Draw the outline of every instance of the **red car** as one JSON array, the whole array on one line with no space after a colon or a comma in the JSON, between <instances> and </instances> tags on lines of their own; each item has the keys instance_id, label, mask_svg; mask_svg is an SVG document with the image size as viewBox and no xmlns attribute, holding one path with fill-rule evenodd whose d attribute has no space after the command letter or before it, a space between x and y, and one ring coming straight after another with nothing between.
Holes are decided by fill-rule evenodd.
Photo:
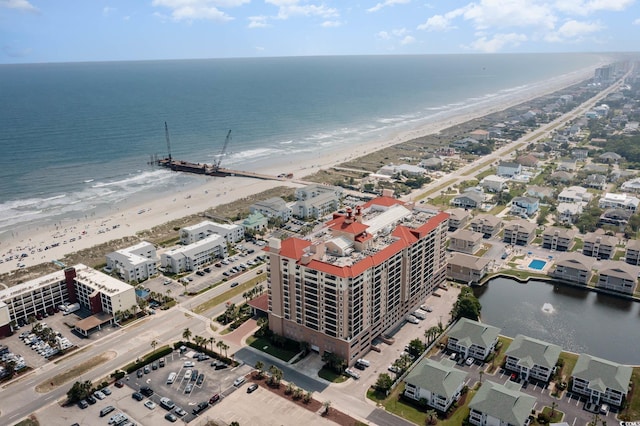
<instances>
[{"instance_id":1,"label":"red car","mask_svg":"<svg viewBox=\"0 0 640 426\"><path fill-rule=\"evenodd\" d=\"M120 381L116 381L114 385L118 388L122 388L124 385L124 383L123 382L119 380Z\"/></svg>"},{"instance_id":2,"label":"red car","mask_svg":"<svg viewBox=\"0 0 640 426\"><path fill-rule=\"evenodd\" d=\"M215 394L210 398L209 403L211 405L212 405L220 399L220 395L219 394Z\"/></svg>"}]
</instances>

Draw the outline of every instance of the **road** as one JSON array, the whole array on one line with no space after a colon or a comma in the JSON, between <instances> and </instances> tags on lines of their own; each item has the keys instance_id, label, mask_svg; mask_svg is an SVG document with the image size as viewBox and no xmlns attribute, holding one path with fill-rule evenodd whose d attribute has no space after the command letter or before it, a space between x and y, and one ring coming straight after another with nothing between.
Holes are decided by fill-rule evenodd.
<instances>
[{"instance_id":1,"label":"road","mask_svg":"<svg viewBox=\"0 0 640 426\"><path fill-rule=\"evenodd\" d=\"M160 311L154 315L115 333L111 333L63 359L48 364L3 387L0 391L0 424L12 424L45 406L65 397L67 391L75 380L95 380L106 376L131 361L149 352L151 342L169 343L181 339L183 330L188 327L194 335L206 336L211 333L209 318L216 312L221 312L222 306L206 312L206 316L195 315L188 310L229 289L229 283L225 284L182 302L176 310ZM406 423L392 415L372 406L360 388L356 393L350 386L328 385L319 380L308 376L287 365L280 363L287 379L306 389L320 392L342 409L381 425L394 425ZM451 178L456 183L472 178L512 150L527 143L535 142L547 135L549 131L581 115L594 104L616 89L617 83L583 104L575 110L537 129L534 133L504 147L456 171L455 175L449 175L421 190L420 194L432 190ZM113 358L75 379L46 394L38 394L34 388L41 383L47 383L55 376L72 369L77 365L107 351L116 352ZM246 348L237 350L237 357L249 364L254 365L260 355ZM241 302L242 297L238 296L233 300ZM480 164L485 166L470 172ZM276 363L270 359L264 363ZM415 198L417 194L412 194L410 198Z\"/></svg>"}]
</instances>

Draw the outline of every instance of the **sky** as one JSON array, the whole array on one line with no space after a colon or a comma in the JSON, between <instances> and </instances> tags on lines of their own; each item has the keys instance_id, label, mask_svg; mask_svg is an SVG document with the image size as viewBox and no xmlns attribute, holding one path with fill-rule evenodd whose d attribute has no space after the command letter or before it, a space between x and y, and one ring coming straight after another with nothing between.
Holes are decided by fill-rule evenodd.
<instances>
[{"instance_id":1,"label":"sky","mask_svg":"<svg viewBox=\"0 0 640 426\"><path fill-rule=\"evenodd\" d=\"M0 64L24 63L211 58L333 55L516 53L553 52L604 52L637 51L640 40L640 0L297 0L0 0Z\"/></svg>"}]
</instances>

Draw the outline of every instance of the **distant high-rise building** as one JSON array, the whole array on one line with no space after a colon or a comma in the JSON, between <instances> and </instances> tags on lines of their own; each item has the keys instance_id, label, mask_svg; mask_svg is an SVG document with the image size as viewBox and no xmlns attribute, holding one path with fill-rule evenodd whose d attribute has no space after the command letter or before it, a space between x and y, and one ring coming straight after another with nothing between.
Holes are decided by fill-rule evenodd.
<instances>
[{"instance_id":1,"label":"distant high-rise building","mask_svg":"<svg viewBox=\"0 0 640 426\"><path fill-rule=\"evenodd\" d=\"M315 234L313 240L290 238L284 240L272 239L267 249L269 258L269 326L274 333L309 343L311 349L320 353L331 352L343 358L350 364L369 349L373 340L398 326L446 279L446 236L449 214L442 212L435 214L385 195L345 213L334 213L332 220L326 223L326 228Z\"/></svg>"},{"instance_id":2,"label":"distant high-rise building","mask_svg":"<svg viewBox=\"0 0 640 426\"><path fill-rule=\"evenodd\" d=\"M606 83L610 82L613 78L613 70L611 65L600 67L595 69L594 82L599 83Z\"/></svg>"}]
</instances>

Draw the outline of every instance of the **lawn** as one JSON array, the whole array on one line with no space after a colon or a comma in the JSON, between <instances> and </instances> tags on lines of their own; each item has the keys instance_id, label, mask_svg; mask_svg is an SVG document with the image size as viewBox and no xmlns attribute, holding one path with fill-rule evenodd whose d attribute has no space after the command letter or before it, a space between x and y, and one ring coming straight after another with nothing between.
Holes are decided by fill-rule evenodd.
<instances>
[{"instance_id":1,"label":"lawn","mask_svg":"<svg viewBox=\"0 0 640 426\"><path fill-rule=\"evenodd\" d=\"M253 335L247 339L247 344L252 347L287 362L293 358L300 350L298 344L292 341L290 341L282 348L276 346L266 338L257 338Z\"/></svg>"},{"instance_id":2,"label":"lawn","mask_svg":"<svg viewBox=\"0 0 640 426\"><path fill-rule=\"evenodd\" d=\"M553 417L549 418L551 423L556 423L561 422L564 416L564 413L556 409L555 408ZM545 406L542 411L543 414L550 415L551 413L551 407L547 406Z\"/></svg>"},{"instance_id":3,"label":"lawn","mask_svg":"<svg viewBox=\"0 0 640 426\"><path fill-rule=\"evenodd\" d=\"M266 274L263 274L246 282L228 290L220 295L216 296L197 306L193 310L194 313L201 314L206 311L215 307L238 295L240 295L249 290L259 283L266 280Z\"/></svg>"},{"instance_id":4,"label":"lawn","mask_svg":"<svg viewBox=\"0 0 640 426\"><path fill-rule=\"evenodd\" d=\"M490 160L482 163L475 167L464 173L463 172L463 176L467 176L473 173L474 173L482 168L483 168L490 165L494 162L494 160Z\"/></svg>"},{"instance_id":5,"label":"lawn","mask_svg":"<svg viewBox=\"0 0 640 426\"><path fill-rule=\"evenodd\" d=\"M33 415L28 418L16 424L15 426L39 426L40 424L36 418Z\"/></svg>"},{"instance_id":6,"label":"lawn","mask_svg":"<svg viewBox=\"0 0 640 426\"><path fill-rule=\"evenodd\" d=\"M488 176L496 173L496 168L494 167L492 167L484 171L474 177L479 181Z\"/></svg>"},{"instance_id":7,"label":"lawn","mask_svg":"<svg viewBox=\"0 0 640 426\"><path fill-rule=\"evenodd\" d=\"M498 339L501 344L502 344L499 351L497 353L495 357L495 361L494 365L498 368L503 364L505 357L505 353L507 349L513 340L513 339L503 336L499 336Z\"/></svg>"},{"instance_id":8,"label":"lawn","mask_svg":"<svg viewBox=\"0 0 640 426\"><path fill-rule=\"evenodd\" d=\"M490 244L484 243L482 248L475 253L475 256L477 257L481 257L493 246Z\"/></svg>"},{"instance_id":9,"label":"lawn","mask_svg":"<svg viewBox=\"0 0 640 426\"><path fill-rule=\"evenodd\" d=\"M629 403L628 408L623 411L620 418L623 420L635 420L640 419L640 367L635 367L632 374L631 381L631 391L628 395L628 399Z\"/></svg>"},{"instance_id":10,"label":"lawn","mask_svg":"<svg viewBox=\"0 0 640 426\"><path fill-rule=\"evenodd\" d=\"M319 370L318 375L319 377L324 379L333 383L342 383L344 382L349 378L343 374L338 374L329 368L323 367L323 368Z\"/></svg>"},{"instance_id":11,"label":"lawn","mask_svg":"<svg viewBox=\"0 0 640 426\"><path fill-rule=\"evenodd\" d=\"M456 179L450 179L437 187L423 193L416 197L417 201L427 197L432 194L441 190L447 187L456 182Z\"/></svg>"},{"instance_id":12,"label":"lawn","mask_svg":"<svg viewBox=\"0 0 640 426\"><path fill-rule=\"evenodd\" d=\"M73 368L55 376L49 380L36 386L36 392L41 393L46 393L80 376L94 368L114 358L117 354L113 351L107 351L73 367Z\"/></svg>"},{"instance_id":13,"label":"lawn","mask_svg":"<svg viewBox=\"0 0 640 426\"><path fill-rule=\"evenodd\" d=\"M575 251L582 250L584 245L583 239L575 238L573 248L572 246L571 251Z\"/></svg>"},{"instance_id":14,"label":"lawn","mask_svg":"<svg viewBox=\"0 0 640 426\"><path fill-rule=\"evenodd\" d=\"M574 368L578 358L577 354L562 351L559 357L564 361L564 365L562 371L562 375L564 376L564 380L567 382Z\"/></svg>"}]
</instances>

